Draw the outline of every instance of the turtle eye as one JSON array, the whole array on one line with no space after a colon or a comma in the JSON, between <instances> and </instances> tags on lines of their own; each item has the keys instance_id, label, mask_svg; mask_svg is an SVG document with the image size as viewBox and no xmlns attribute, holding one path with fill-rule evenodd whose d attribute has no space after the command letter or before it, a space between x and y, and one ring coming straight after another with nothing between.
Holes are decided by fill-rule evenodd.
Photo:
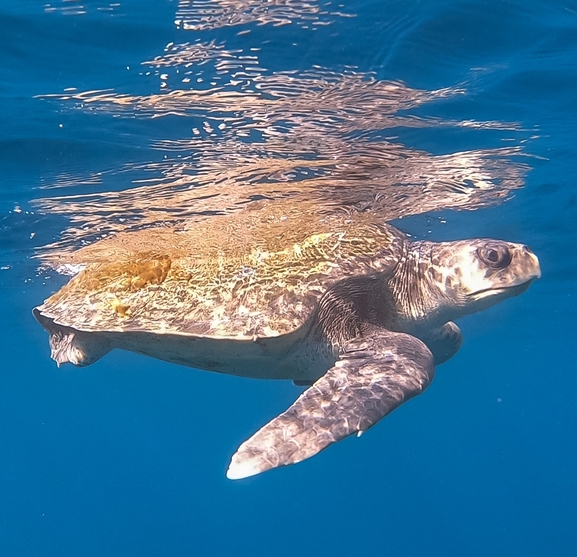
<instances>
[{"instance_id":1,"label":"turtle eye","mask_svg":"<svg viewBox=\"0 0 577 557\"><path fill-rule=\"evenodd\" d=\"M511 255L509 250L506 246L497 244L488 245L477 250L478 255L482 262L486 264L489 267L495 269L501 269L507 267L511 261Z\"/></svg>"}]
</instances>

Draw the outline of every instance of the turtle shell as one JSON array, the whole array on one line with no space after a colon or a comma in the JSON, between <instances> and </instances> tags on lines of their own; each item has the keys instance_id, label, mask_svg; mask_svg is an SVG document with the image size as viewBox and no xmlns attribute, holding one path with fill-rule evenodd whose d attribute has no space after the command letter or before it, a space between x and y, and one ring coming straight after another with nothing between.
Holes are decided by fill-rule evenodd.
<instances>
[{"instance_id":1,"label":"turtle shell","mask_svg":"<svg viewBox=\"0 0 577 557\"><path fill-rule=\"evenodd\" d=\"M216 216L181 229L161 228L129 232L101 240L72 254L68 262L86 264L85 268L66 285L36 309L40 314L60 325L88 332L127 332L140 331L222 338L249 339L278 336L292 332L308 320L324 292L337 282L353 276L381 273L395 265L403 251L404 235L371 213L345 210L322 215L318 209L279 203L261 206L255 202L232 214Z\"/></svg>"}]
</instances>

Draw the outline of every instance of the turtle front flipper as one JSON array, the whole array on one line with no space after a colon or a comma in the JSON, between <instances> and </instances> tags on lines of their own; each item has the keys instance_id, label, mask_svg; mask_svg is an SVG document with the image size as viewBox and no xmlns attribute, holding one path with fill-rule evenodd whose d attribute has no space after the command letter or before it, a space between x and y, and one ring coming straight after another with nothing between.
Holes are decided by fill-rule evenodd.
<instances>
[{"instance_id":1,"label":"turtle front flipper","mask_svg":"<svg viewBox=\"0 0 577 557\"><path fill-rule=\"evenodd\" d=\"M420 338L427 346L433 354L435 365L439 365L445 362L454 356L461 347L463 340L462 334L458 326L453 322L449 321L440 327L432 329Z\"/></svg>"},{"instance_id":2,"label":"turtle front flipper","mask_svg":"<svg viewBox=\"0 0 577 557\"><path fill-rule=\"evenodd\" d=\"M404 402L424 391L434 377L434 363L432 354L423 342L407 334L395 333L382 329L373 329L362 337L358 337L346 343L338 361L319 379L299 397L291 407L272 420L241 445L233 457L227 473L228 479L239 479L255 475L270 469L296 463L313 456L330 445L350 435L364 432Z\"/></svg>"}]
</instances>

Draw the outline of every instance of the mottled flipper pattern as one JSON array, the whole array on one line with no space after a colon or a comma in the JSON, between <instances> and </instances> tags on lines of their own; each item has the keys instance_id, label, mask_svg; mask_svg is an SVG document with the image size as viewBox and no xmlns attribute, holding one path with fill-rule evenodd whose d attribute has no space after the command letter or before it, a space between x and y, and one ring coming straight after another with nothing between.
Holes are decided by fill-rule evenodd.
<instances>
[{"instance_id":1,"label":"mottled flipper pattern","mask_svg":"<svg viewBox=\"0 0 577 557\"><path fill-rule=\"evenodd\" d=\"M68 362L80 367L90 365L108 353L113 348L108 338L105 334L99 334L83 332L57 324L53 320L42 315L40 311L36 308L32 311L36 318L49 333L49 343L51 350L51 357L59 366Z\"/></svg>"},{"instance_id":2,"label":"mottled flipper pattern","mask_svg":"<svg viewBox=\"0 0 577 557\"><path fill-rule=\"evenodd\" d=\"M334 366L299 397L291 407L267 424L241 445L233 457L227 473L227 478L236 479L248 477L270 469L299 462L316 454L330 445L352 434L365 431L404 402L422 392L430 383L434 375L433 356L424 343L412 336L380 329L373 329L366 334L350 341L345 345L340 357Z\"/></svg>"},{"instance_id":3,"label":"mottled flipper pattern","mask_svg":"<svg viewBox=\"0 0 577 557\"><path fill-rule=\"evenodd\" d=\"M420 338L433 353L435 365L439 365L445 362L454 356L458 351L462 345L463 339L460 329L455 323L450 321L440 327L432 329Z\"/></svg>"}]
</instances>

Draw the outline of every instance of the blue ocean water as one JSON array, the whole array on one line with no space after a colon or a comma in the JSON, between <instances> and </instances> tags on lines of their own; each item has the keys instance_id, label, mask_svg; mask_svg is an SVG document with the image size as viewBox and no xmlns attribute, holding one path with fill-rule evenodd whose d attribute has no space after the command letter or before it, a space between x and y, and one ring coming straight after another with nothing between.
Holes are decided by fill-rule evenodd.
<instances>
[{"instance_id":1,"label":"blue ocean water","mask_svg":"<svg viewBox=\"0 0 577 557\"><path fill-rule=\"evenodd\" d=\"M577 267L575 253L577 131L577 3L552 1L368 1L330 2L195 1L6 0L0 4L0 268L1 299L0 446L0 554L9 556L114 555L401 555L405 556L574 555L577 539L576 421L574 357ZM276 162L299 150L344 158L366 141L413 164L422 159L437 173L457 173L476 187L498 187L501 174L509 200L472 211L440 209L396 222L413 236L437 239L488 236L528 243L539 256L544 276L523 295L460 322L466 341L458 355L440 368L428 392L398 409L360 439L349 439L300 464L234 483L224 476L232 452L257 428L290 405L300 391L289 382L258 381L202 372L116 351L88 368L58 367L50 360L47 336L30 312L68 279L38 260L41 247L60 242L53 250L78 247L112 231L188 218L187 187L218 176L224 185L267 182L250 164L274 153ZM507 161L493 170L482 161L487 150L497 150ZM281 185L303 176L277 170Z\"/></svg>"}]
</instances>

